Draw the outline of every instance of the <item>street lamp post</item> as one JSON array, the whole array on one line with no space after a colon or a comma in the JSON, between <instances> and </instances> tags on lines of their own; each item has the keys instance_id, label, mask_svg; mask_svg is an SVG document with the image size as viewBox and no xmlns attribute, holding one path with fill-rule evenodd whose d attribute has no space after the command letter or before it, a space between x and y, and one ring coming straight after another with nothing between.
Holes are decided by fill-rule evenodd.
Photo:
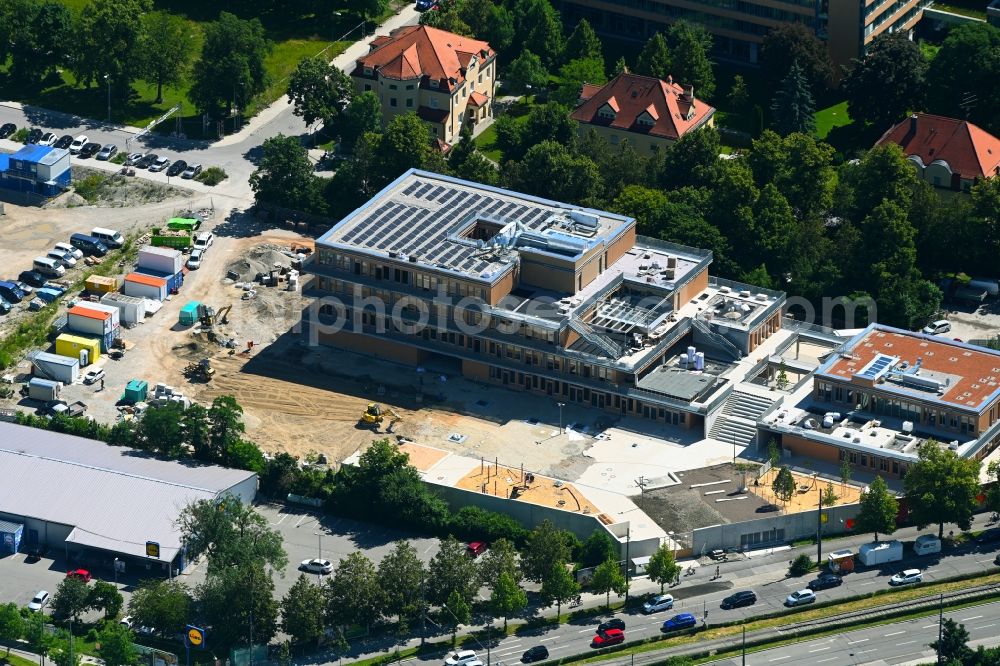
<instances>
[{"instance_id":1,"label":"street lamp post","mask_svg":"<svg viewBox=\"0 0 1000 666\"><path fill-rule=\"evenodd\" d=\"M314 535L318 537L318 559L322 559L322 545L321 547L322 533L320 532L314 532Z\"/></svg>"},{"instance_id":2,"label":"street lamp post","mask_svg":"<svg viewBox=\"0 0 1000 666\"><path fill-rule=\"evenodd\" d=\"M106 74L104 78L107 83L107 120L110 124L111 120L111 83L110 76Z\"/></svg>"},{"instance_id":3,"label":"street lamp post","mask_svg":"<svg viewBox=\"0 0 1000 666\"><path fill-rule=\"evenodd\" d=\"M563 434L564 431L563 426L563 418L562 409L566 404L562 402L556 402L559 409L559 434Z\"/></svg>"}]
</instances>

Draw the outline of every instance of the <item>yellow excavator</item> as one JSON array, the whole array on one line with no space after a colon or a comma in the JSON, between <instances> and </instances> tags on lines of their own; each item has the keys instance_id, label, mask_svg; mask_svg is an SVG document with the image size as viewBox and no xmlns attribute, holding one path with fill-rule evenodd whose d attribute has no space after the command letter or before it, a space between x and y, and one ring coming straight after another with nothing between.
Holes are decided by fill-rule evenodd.
<instances>
[{"instance_id":1,"label":"yellow excavator","mask_svg":"<svg viewBox=\"0 0 1000 666\"><path fill-rule=\"evenodd\" d=\"M391 417L386 429L386 433L391 433L394 425L402 419L400 415L390 408L381 405L377 403L370 403L362 414L360 423L377 431L384 421L386 417Z\"/></svg>"}]
</instances>

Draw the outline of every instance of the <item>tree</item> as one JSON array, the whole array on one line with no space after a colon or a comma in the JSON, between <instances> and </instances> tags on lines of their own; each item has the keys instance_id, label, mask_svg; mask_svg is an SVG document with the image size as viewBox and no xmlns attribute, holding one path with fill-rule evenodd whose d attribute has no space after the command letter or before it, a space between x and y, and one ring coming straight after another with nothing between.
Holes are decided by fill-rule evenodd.
<instances>
[{"instance_id":1,"label":"tree","mask_svg":"<svg viewBox=\"0 0 1000 666\"><path fill-rule=\"evenodd\" d=\"M873 540L878 542L878 533L887 535L893 533L896 529L896 519L898 512L898 503L895 497L890 493L884 480L879 475L861 495L859 506L859 512L856 518L856 529L860 532L870 532L874 534Z\"/></svg>"},{"instance_id":2,"label":"tree","mask_svg":"<svg viewBox=\"0 0 1000 666\"><path fill-rule=\"evenodd\" d=\"M460 625L471 623L471 609L469 603L459 590L452 590L443 606L444 616L444 624L452 628L452 645L456 642L457 630Z\"/></svg>"},{"instance_id":3,"label":"tree","mask_svg":"<svg viewBox=\"0 0 1000 666\"><path fill-rule=\"evenodd\" d=\"M601 194L602 179L597 165L588 157L575 155L563 145L552 141L544 141L531 147L521 161L512 165L507 174L508 185L513 189L529 194L542 196L546 195L561 201L589 204L597 203Z\"/></svg>"},{"instance_id":4,"label":"tree","mask_svg":"<svg viewBox=\"0 0 1000 666\"><path fill-rule=\"evenodd\" d=\"M77 22L71 44L75 48L70 65L77 79L84 85L103 84L103 77L108 76L120 99L127 99L132 81L140 74L142 62L141 46L143 26L142 15L152 9L152 0L94 0L84 6ZM65 49L66 45L59 45L59 49Z\"/></svg>"},{"instance_id":5,"label":"tree","mask_svg":"<svg viewBox=\"0 0 1000 666\"><path fill-rule=\"evenodd\" d=\"M514 19L513 14L506 6L495 4L490 0L464 0L456 5L457 12L460 18L471 28L472 32L477 38L488 42L492 48L501 53L507 51L514 38Z\"/></svg>"},{"instance_id":6,"label":"tree","mask_svg":"<svg viewBox=\"0 0 1000 666\"><path fill-rule=\"evenodd\" d=\"M1000 461L995 460L990 462L987 468L987 474L991 481L986 492L986 507L995 513L1000 512Z\"/></svg>"},{"instance_id":7,"label":"tree","mask_svg":"<svg viewBox=\"0 0 1000 666\"><path fill-rule=\"evenodd\" d=\"M448 601L454 592L458 592L466 602L471 602L477 588L477 563L467 554L465 545L452 537L440 540L440 548L429 564L428 587L428 599L434 603L443 603Z\"/></svg>"},{"instance_id":8,"label":"tree","mask_svg":"<svg viewBox=\"0 0 1000 666\"><path fill-rule=\"evenodd\" d=\"M257 202L300 209L311 206L318 191L312 165L307 152L296 137L289 137L280 134L265 140L262 146L262 155L257 169L251 175L249 181ZM213 439L219 438L213 432ZM213 444L213 450L220 450Z\"/></svg>"},{"instance_id":9,"label":"tree","mask_svg":"<svg viewBox=\"0 0 1000 666\"><path fill-rule=\"evenodd\" d=\"M617 558L619 551L619 547L617 543L611 539L606 530L598 528L594 530L585 542L580 550L579 561L581 566L586 567L595 566L609 559Z\"/></svg>"},{"instance_id":10,"label":"tree","mask_svg":"<svg viewBox=\"0 0 1000 666\"><path fill-rule=\"evenodd\" d=\"M360 15L363 19L371 19L379 16L386 12L389 6L389 0L350 0L349 4L349 8Z\"/></svg>"},{"instance_id":11,"label":"tree","mask_svg":"<svg viewBox=\"0 0 1000 666\"><path fill-rule=\"evenodd\" d=\"M269 80L264 61L273 48L259 19L244 20L223 10L217 21L207 24L204 29L204 42L200 59L194 65L189 98L199 110L219 117L227 104L237 108L245 107L249 99L264 91Z\"/></svg>"},{"instance_id":12,"label":"tree","mask_svg":"<svg viewBox=\"0 0 1000 666\"><path fill-rule=\"evenodd\" d=\"M204 583L197 588L201 616L205 618L211 633L213 648L218 653L227 653L232 646L250 643L250 626L253 628L253 643L266 644L276 635L278 624L278 603L274 596L274 586L271 574L265 571L263 562L256 558L213 570L211 567Z\"/></svg>"},{"instance_id":13,"label":"tree","mask_svg":"<svg viewBox=\"0 0 1000 666\"><path fill-rule=\"evenodd\" d=\"M74 648L71 634L65 630L59 629L51 639L50 646L50 655L53 663L57 666L80 666L81 662L81 655L79 650Z\"/></svg>"},{"instance_id":14,"label":"tree","mask_svg":"<svg viewBox=\"0 0 1000 666\"><path fill-rule=\"evenodd\" d=\"M529 50L524 50L511 63L508 68L505 82L512 92L520 94L526 94L533 90L543 88L548 82L548 73L545 69L540 58Z\"/></svg>"},{"instance_id":15,"label":"tree","mask_svg":"<svg viewBox=\"0 0 1000 666\"><path fill-rule=\"evenodd\" d=\"M943 538L943 528L946 521L955 523L963 530L970 529L973 513L978 504L980 462L973 459L963 459L950 449L942 447L931 439L918 447L918 462L910 467L904 479L905 494L911 517L921 529L931 524L939 524L939 538Z\"/></svg>"},{"instance_id":16,"label":"tree","mask_svg":"<svg viewBox=\"0 0 1000 666\"><path fill-rule=\"evenodd\" d=\"M620 74L624 73L628 71L628 67L626 62L624 56L620 56L613 66L611 72L612 76L616 76Z\"/></svg>"},{"instance_id":17,"label":"tree","mask_svg":"<svg viewBox=\"0 0 1000 666\"><path fill-rule=\"evenodd\" d=\"M362 552L354 551L340 561L326 587L327 618L333 623L345 626L355 623L363 625L368 629L385 615L386 607L377 571L374 565Z\"/></svg>"},{"instance_id":18,"label":"tree","mask_svg":"<svg viewBox=\"0 0 1000 666\"><path fill-rule=\"evenodd\" d=\"M508 617L522 611L527 605L527 597L525 592L510 573L502 572L491 590L490 606L494 615L504 618L504 630L506 633Z\"/></svg>"},{"instance_id":19,"label":"tree","mask_svg":"<svg viewBox=\"0 0 1000 666\"><path fill-rule=\"evenodd\" d=\"M81 614L89 608L89 585L80 577L73 576L63 578L52 598L51 605L53 618L60 620L70 620L77 623Z\"/></svg>"},{"instance_id":20,"label":"tree","mask_svg":"<svg viewBox=\"0 0 1000 666\"><path fill-rule=\"evenodd\" d=\"M409 542L401 540L396 543L394 549L381 560L378 566L378 579L386 609L392 609L402 619L407 621L420 615L424 610L425 604L423 594L427 573L423 564L417 556L416 550Z\"/></svg>"},{"instance_id":21,"label":"tree","mask_svg":"<svg viewBox=\"0 0 1000 666\"><path fill-rule=\"evenodd\" d=\"M777 498L784 503L787 503L795 493L795 483L794 478L787 467L782 466L779 469L772 483L772 490Z\"/></svg>"},{"instance_id":22,"label":"tree","mask_svg":"<svg viewBox=\"0 0 1000 666\"><path fill-rule=\"evenodd\" d=\"M107 666L131 666L138 661L138 653L133 642L132 631L128 627L117 622L107 622L104 627L98 634L98 654Z\"/></svg>"},{"instance_id":23,"label":"tree","mask_svg":"<svg viewBox=\"0 0 1000 666\"><path fill-rule=\"evenodd\" d=\"M970 636L964 625L951 618L944 618L939 639L930 643L929 647L937 651L940 657L939 663L950 665L955 664L959 665L964 664L975 654L968 646Z\"/></svg>"},{"instance_id":24,"label":"tree","mask_svg":"<svg viewBox=\"0 0 1000 666\"><path fill-rule=\"evenodd\" d=\"M848 111L851 118L884 129L905 116L908 111L920 107L926 86L925 77L927 67L921 48L909 39L906 31L879 35L871 44L863 60L856 61L852 70L844 80L842 87L848 103Z\"/></svg>"},{"instance_id":25,"label":"tree","mask_svg":"<svg viewBox=\"0 0 1000 666\"><path fill-rule=\"evenodd\" d=\"M826 45L815 35L814 31L801 22L785 22L771 29L763 41L760 58L761 68L766 78L768 89L776 89L786 77L792 64L797 62L801 67L811 92L815 93L827 87L832 80L834 71Z\"/></svg>"},{"instance_id":26,"label":"tree","mask_svg":"<svg viewBox=\"0 0 1000 666\"><path fill-rule=\"evenodd\" d=\"M271 528L267 520L239 498L232 495L227 495L218 501L200 500L184 508L176 522L182 534L189 558L194 559L202 555L206 557L209 574L218 569L225 569L248 563L266 564L277 570L282 570L287 562L287 556L283 548L281 535Z\"/></svg>"},{"instance_id":27,"label":"tree","mask_svg":"<svg viewBox=\"0 0 1000 666\"><path fill-rule=\"evenodd\" d=\"M672 75L677 82L694 86L695 93L703 98L710 98L714 95L715 85L714 74L709 57L712 45L712 37L703 27L679 19L671 25L667 33L667 41L671 58Z\"/></svg>"},{"instance_id":28,"label":"tree","mask_svg":"<svg viewBox=\"0 0 1000 666\"><path fill-rule=\"evenodd\" d=\"M650 558L647 568L647 574L651 580L660 584L662 594L665 584L672 582L679 576L682 567L676 561L673 550L670 544L662 543L657 549Z\"/></svg>"},{"instance_id":29,"label":"tree","mask_svg":"<svg viewBox=\"0 0 1000 666\"><path fill-rule=\"evenodd\" d=\"M749 103L749 90L742 75L737 74L733 76L733 80L727 100L733 110L735 111L744 107Z\"/></svg>"},{"instance_id":30,"label":"tree","mask_svg":"<svg viewBox=\"0 0 1000 666\"><path fill-rule=\"evenodd\" d=\"M954 27L948 32L939 50L929 66L927 75L929 107L934 113L955 118L967 118L995 135L1000 132L1000 91L995 84L1000 70L1000 30L987 23L977 22Z\"/></svg>"},{"instance_id":31,"label":"tree","mask_svg":"<svg viewBox=\"0 0 1000 666\"><path fill-rule=\"evenodd\" d=\"M123 596L115 585L106 581L99 580L89 589L88 606L96 610L100 609L104 611L104 616L106 620L113 620L120 614L124 604Z\"/></svg>"},{"instance_id":32,"label":"tree","mask_svg":"<svg viewBox=\"0 0 1000 666\"><path fill-rule=\"evenodd\" d=\"M46 625L46 617L41 613L31 613L24 619L23 636L32 651L44 657L48 655L54 644L54 636L48 629Z\"/></svg>"},{"instance_id":33,"label":"tree","mask_svg":"<svg viewBox=\"0 0 1000 666\"><path fill-rule=\"evenodd\" d=\"M0 606L0 641L7 643L7 654L9 657L10 651L10 645L21 639L24 634L25 628L25 622L21 615L17 604L11 602Z\"/></svg>"},{"instance_id":34,"label":"tree","mask_svg":"<svg viewBox=\"0 0 1000 666\"><path fill-rule=\"evenodd\" d=\"M163 87L176 85L182 81L191 63L193 51L190 47L187 22L180 16L166 11L159 10L143 14L142 19L143 32L139 54L141 58L141 72L146 79L156 84L157 88L155 103L163 103Z\"/></svg>"},{"instance_id":35,"label":"tree","mask_svg":"<svg viewBox=\"0 0 1000 666\"><path fill-rule=\"evenodd\" d=\"M815 568L815 564L809 555L805 553L800 553L791 563L789 569L789 575L795 577L803 576L810 571Z\"/></svg>"},{"instance_id":36,"label":"tree","mask_svg":"<svg viewBox=\"0 0 1000 666\"><path fill-rule=\"evenodd\" d=\"M214 452L215 459L228 466L228 457L231 446L240 440L245 433L245 426L242 419L243 411L233 395L223 395L215 397L206 415L210 426L210 444ZM265 147L263 161L273 157ZM275 139L284 138L279 134Z\"/></svg>"},{"instance_id":37,"label":"tree","mask_svg":"<svg viewBox=\"0 0 1000 666\"><path fill-rule=\"evenodd\" d=\"M565 63L577 59L594 59L599 60L603 63L602 45L596 34L586 19L581 19L567 40L563 54Z\"/></svg>"},{"instance_id":38,"label":"tree","mask_svg":"<svg viewBox=\"0 0 1000 666\"><path fill-rule=\"evenodd\" d=\"M547 0L517 0L514 4L513 14L515 39L521 38L521 47L539 55L548 68L560 62L564 45L561 22L558 12Z\"/></svg>"},{"instance_id":39,"label":"tree","mask_svg":"<svg viewBox=\"0 0 1000 666\"><path fill-rule=\"evenodd\" d=\"M182 582L176 579L164 580L143 580L129 599L128 610L136 626L147 626L162 634L173 631L189 622L191 618L192 597L189 588Z\"/></svg>"},{"instance_id":40,"label":"tree","mask_svg":"<svg viewBox=\"0 0 1000 666\"><path fill-rule=\"evenodd\" d=\"M803 69L796 60L792 65L776 94L771 106L772 116L772 125L778 133L784 136L796 132L811 134L815 132L815 105Z\"/></svg>"},{"instance_id":41,"label":"tree","mask_svg":"<svg viewBox=\"0 0 1000 666\"><path fill-rule=\"evenodd\" d=\"M298 578L281 601L281 630L290 636L293 643L297 645L316 645L322 637L325 629L324 620L326 601L322 588L308 580L303 573Z\"/></svg>"},{"instance_id":42,"label":"tree","mask_svg":"<svg viewBox=\"0 0 1000 666\"><path fill-rule=\"evenodd\" d=\"M775 440L771 439L768 443L767 449L768 453L768 458L772 466L775 466L779 463L781 455L781 449Z\"/></svg>"},{"instance_id":43,"label":"tree","mask_svg":"<svg viewBox=\"0 0 1000 666\"><path fill-rule=\"evenodd\" d=\"M610 611L610 594L613 590L619 596L625 593L626 587L626 581L624 576L621 571L621 566L617 559L609 559L602 563L595 569L590 582L592 589L597 593L606 593L606 608Z\"/></svg>"},{"instance_id":44,"label":"tree","mask_svg":"<svg viewBox=\"0 0 1000 666\"><path fill-rule=\"evenodd\" d=\"M340 137L340 147L344 152L352 153L359 138L366 133L375 132L381 130L382 116L381 105L375 93L368 91L356 95L344 111L333 123L328 129Z\"/></svg>"},{"instance_id":45,"label":"tree","mask_svg":"<svg viewBox=\"0 0 1000 666\"><path fill-rule=\"evenodd\" d=\"M828 482L827 485L822 494L822 504L829 507L834 505L838 502L839 498L834 489L832 482Z\"/></svg>"},{"instance_id":46,"label":"tree","mask_svg":"<svg viewBox=\"0 0 1000 666\"><path fill-rule=\"evenodd\" d=\"M185 437L181 426L182 422L183 407L176 403L172 403L154 410L147 410L139 421L135 434L135 444L137 448L156 452L166 457L175 458L180 457L184 449Z\"/></svg>"},{"instance_id":47,"label":"tree","mask_svg":"<svg viewBox=\"0 0 1000 666\"><path fill-rule=\"evenodd\" d=\"M289 79L287 95L294 106L294 114L303 118L308 126L322 119L325 126L331 127L336 119L349 105L353 95L354 85L350 78L338 67L328 62L324 57L316 57L302 59Z\"/></svg>"},{"instance_id":48,"label":"tree","mask_svg":"<svg viewBox=\"0 0 1000 666\"><path fill-rule=\"evenodd\" d=\"M657 32L647 40L638 56L635 69L636 73L654 77L660 79L665 79L671 75L671 53L665 37L661 32Z\"/></svg>"},{"instance_id":49,"label":"tree","mask_svg":"<svg viewBox=\"0 0 1000 666\"><path fill-rule=\"evenodd\" d=\"M534 528L528 537L527 544L523 550L521 564L525 577L536 582L544 582L546 576L550 575L554 565L564 563L571 560L573 536L569 532L556 528L550 521L545 520Z\"/></svg>"},{"instance_id":50,"label":"tree","mask_svg":"<svg viewBox=\"0 0 1000 666\"><path fill-rule=\"evenodd\" d=\"M851 479L852 475L852 469L849 461L845 456L845 459L841 461L839 472L842 484L846 487Z\"/></svg>"},{"instance_id":51,"label":"tree","mask_svg":"<svg viewBox=\"0 0 1000 666\"><path fill-rule=\"evenodd\" d=\"M181 428L184 433L187 444L191 446L195 458L207 462L215 461L210 442L209 425L207 417L208 411L203 405L193 404L181 413Z\"/></svg>"},{"instance_id":52,"label":"tree","mask_svg":"<svg viewBox=\"0 0 1000 666\"><path fill-rule=\"evenodd\" d=\"M436 149L432 147L432 135L428 126L413 112L394 116L387 124L378 145L377 150L381 172L385 180L391 180L411 168L427 168L431 159L435 156ZM436 152L436 158L440 160L440 152Z\"/></svg>"},{"instance_id":53,"label":"tree","mask_svg":"<svg viewBox=\"0 0 1000 666\"><path fill-rule=\"evenodd\" d=\"M694 131L687 132L682 138L670 145L664 157L660 183L665 189L676 189L687 186L706 187L716 184L720 169L718 157L721 151L721 144L718 131L711 127L702 127Z\"/></svg>"},{"instance_id":54,"label":"tree","mask_svg":"<svg viewBox=\"0 0 1000 666\"><path fill-rule=\"evenodd\" d=\"M554 101L572 108L577 105L583 84L587 83L600 85L606 82L603 59L598 58L572 60L563 65L560 70L561 85L553 97Z\"/></svg>"},{"instance_id":55,"label":"tree","mask_svg":"<svg viewBox=\"0 0 1000 666\"><path fill-rule=\"evenodd\" d=\"M557 608L557 625L561 612L561 604L577 596L581 587L563 562L555 562L542 580L541 595L548 605L556 604Z\"/></svg>"},{"instance_id":56,"label":"tree","mask_svg":"<svg viewBox=\"0 0 1000 666\"><path fill-rule=\"evenodd\" d=\"M485 585L492 588L498 584L500 576L506 574L518 585L523 577L518 560L518 554L516 549L510 541L502 538L492 542L488 551L480 560L478 567L479 579Z\"/></svg>"}]
</instances>

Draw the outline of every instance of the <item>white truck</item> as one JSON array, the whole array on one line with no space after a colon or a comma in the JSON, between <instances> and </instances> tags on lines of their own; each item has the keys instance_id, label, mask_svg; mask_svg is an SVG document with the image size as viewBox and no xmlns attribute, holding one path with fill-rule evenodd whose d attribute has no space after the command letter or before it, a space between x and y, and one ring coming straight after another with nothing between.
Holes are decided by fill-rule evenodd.
<instances>
[{"instance_id":1,"label":"white truck","mask_svg":"<svg viewBox=\"0 0 1000 666\"><path fill-rule=\"evenodd\" d=\"M903 544L899 541L894 540L883 542L875 542L862 545L859 549L858 558L862 565L867 566L875 566L891 562L901 561L903 558Z\"/></svg>"}]
</instances>

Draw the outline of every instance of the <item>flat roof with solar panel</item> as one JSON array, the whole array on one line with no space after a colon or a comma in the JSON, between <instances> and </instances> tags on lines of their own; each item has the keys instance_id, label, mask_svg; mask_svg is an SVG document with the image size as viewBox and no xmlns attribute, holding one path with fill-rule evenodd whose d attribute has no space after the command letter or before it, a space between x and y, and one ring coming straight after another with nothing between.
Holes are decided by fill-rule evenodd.
<instances>
[{"instance_id":1,"label":"flat roof with solar panel","mask_svg":"<svg viewBox=\"0 0 1000 666\"><path fill-rule=\"evenodd\" d=\"M442 271L473 279L492 283L507 273L516 263L520 254L531 253L570 261L578 259L596 247L608 244L634 226L634 220L620 215L574 206L424 171L410 170L380 192L366 204L343 219L318 240L317 244L354 253L409 262L422 269Z\"/></svg>"}]
</instances>

